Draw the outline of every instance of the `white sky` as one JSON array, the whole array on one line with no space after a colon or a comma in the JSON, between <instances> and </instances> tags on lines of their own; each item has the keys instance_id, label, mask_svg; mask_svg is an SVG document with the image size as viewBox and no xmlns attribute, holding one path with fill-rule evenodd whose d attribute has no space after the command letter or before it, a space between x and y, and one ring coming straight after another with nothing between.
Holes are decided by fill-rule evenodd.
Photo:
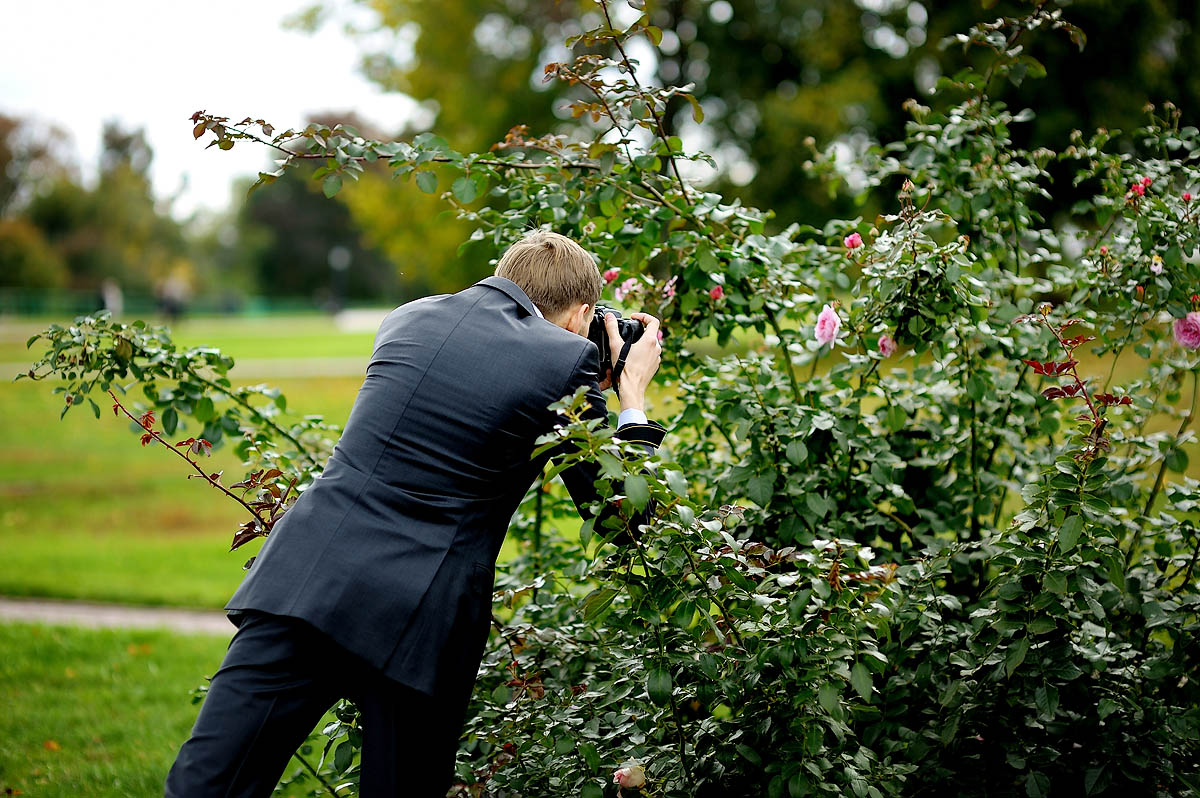
<instances>
[{"instance_id":1,"label":"white sky","mask_svg":"<svg viewBox=\"0 0 1200 798\"><path fill-rule=\"evenodd\" d=\"M68 131L85 179L94 177L104 120L118 119L126 129L143 127L154 153L152 177L159 199L179 194L172 211L181 218L198 209L221 209L229 203L232 180L239 175L253 175L270 164L265 147L240 142L231 152L208 149L191 137L190 114L201 109L237 120L249 116L266 119L280 129L302 124L309 112L354 110L363 118L390 130L397 129L414 110L414 103L402 94L385 94L358 73L356 47L337 25L325 25L314 35L284 30L281 21L311 4L308 0L285 0L270 3L253 0L208 0L202 4L169 0L0 0L0 112L56 124Z\"/></svg>"}]
</instances>

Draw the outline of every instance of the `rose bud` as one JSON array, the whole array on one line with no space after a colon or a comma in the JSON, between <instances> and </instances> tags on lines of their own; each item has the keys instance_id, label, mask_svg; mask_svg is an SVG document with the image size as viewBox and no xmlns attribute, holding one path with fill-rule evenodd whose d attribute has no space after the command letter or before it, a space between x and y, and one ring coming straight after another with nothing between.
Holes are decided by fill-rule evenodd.
<instances>
[{"instance_id":1,"label":"rose bud","mask_svg":"<svg viewBox=\"0 0 1200 798\"><path fill-rule=\"evenodd\" d=\"M644 768L640 763L633 762L625 765L614 772L613 778L613 782L620 787L625 788L639 789L646 784Z\"/></svg>"}]
</instances>

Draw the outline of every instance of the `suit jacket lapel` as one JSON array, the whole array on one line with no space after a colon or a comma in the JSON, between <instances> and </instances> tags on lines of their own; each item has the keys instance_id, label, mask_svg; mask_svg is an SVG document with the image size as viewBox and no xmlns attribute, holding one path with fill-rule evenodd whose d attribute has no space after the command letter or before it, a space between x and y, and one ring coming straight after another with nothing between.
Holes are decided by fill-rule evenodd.
<instances>
[{"instance_id":1,"label":"suit jacket lapel","mask_svg":"<svg viewBox=\"0 0 1200 798\"><path fill-rule=\"evenodd\" d=\"M477 285L484 285L499 290L514 299L528 315L537 315L532 302L522 289L515 283L505 278L492 276L480 281Z\"/></svg>"}]
</instances>

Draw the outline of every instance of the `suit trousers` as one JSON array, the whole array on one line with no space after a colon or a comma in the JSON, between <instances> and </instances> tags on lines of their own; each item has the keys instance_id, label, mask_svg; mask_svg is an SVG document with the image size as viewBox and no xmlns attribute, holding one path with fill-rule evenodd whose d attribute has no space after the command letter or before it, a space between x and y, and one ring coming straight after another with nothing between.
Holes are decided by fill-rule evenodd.
<instances>
[{"instance_id":1,"label":"suit trousers","mask_svg":"<svg viewBox=\"0 0 1200 798\"><path fill-rule=\"evenodd\" d=\"M458 741L466 707L445 705L430 696L393 681L313 627L297 619L247 611L211 684L192 732L167 776L166 798L256 798L270 795L293 755L329 708L341 697L351 698L360 709L363 736L360 790L361 798L444 798L451 784Z\"/></svg>"}]
</instances>

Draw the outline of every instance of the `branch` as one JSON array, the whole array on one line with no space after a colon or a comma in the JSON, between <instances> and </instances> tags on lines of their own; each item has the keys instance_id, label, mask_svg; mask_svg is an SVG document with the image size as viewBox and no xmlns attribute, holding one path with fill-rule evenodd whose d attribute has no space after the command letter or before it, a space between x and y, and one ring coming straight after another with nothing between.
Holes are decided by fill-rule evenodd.
<instances>
[{"instance_id":1,"label":"branch","mask_svg":"<svg viewBox=\"0 0 1200 798\"><path fill-rule=\"evenodd\" d=\"M243 499L232 492L213 478L193 460L150 428L146 427L142 421L130 413L126 407L118 400L113 391L107 391L114 402L114 412L118 409L122 412L132 421L140 427L145 430L145 434L150 436L176 455L184 460L207 482L240 504L268 531L272 526L272 522L266 521Z\"/></svg>"},{"instance_id":2,"label":"branch","mask_svg":"<svg viewBox=\"0 0 1200 798\"><path fill-rule=\"evenodd\" d=\"M653 100L646 105L653 118L660 138L667 146L668 153L667 157L679 185L682 197L685 203L689 202L686 186L679 172L677 163L670 149L669 138L666 134L661 117L656 111ZM624 65L633 83L644 97L646 93L637 77L629 58L622 45L619 37L614 37L613 42L621 56ZM599 0L607 24L610 30L615 30L608 8L608 0Z\"/></svg>"}]
</instances>

